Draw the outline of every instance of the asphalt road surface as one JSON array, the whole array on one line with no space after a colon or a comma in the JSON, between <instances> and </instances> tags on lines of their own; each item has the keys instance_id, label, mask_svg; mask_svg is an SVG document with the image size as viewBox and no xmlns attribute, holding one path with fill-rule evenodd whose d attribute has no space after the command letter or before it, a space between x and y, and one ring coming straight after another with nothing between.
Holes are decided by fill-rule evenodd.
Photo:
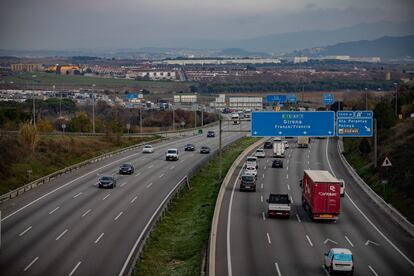
<instances>
[{"instance_id":1,"label":"asphalt road surface","mask_svg":"<svg viewBox=\"0 0 414 276\"><path fill-rule=\"evenodd\" d=\"M154 145L155 150L154 154L142 154L140 149L136 151L129 151L106 159L60 177L1 205L2 215L2 241L0 255L0 275L118 275L126 269L125 265L134 244L162 201L178 182L195 166L207 157L197 152L202 145L209 145L213 150L218 148L218 127L206 129L203 135L184 138L178 138ZM135 168L135 174L117 176L117 187L113 189L101 189L97 187L98 175L116 173L122 163L132 163ZM167 148L180 148L180 161L164 161ZM232 142L247 134L241 132L223 133L223 146ZM196 144L196 152L186 152L182 149L186 143ZM215 138L206 138L206 130L215 130L217 134ZM241 127L228 125L233 130ZM248 129L246 122L243 128Z\"/></svg>"},{"instance_id":2,"label":"asphalt road surface","mask_svg":"<svg viewBox=\"0 0 414 276\"><path fill-rule=\"evenodd\" d=\"M324 275L329 273L323 268L323 254L333 247L346 247L354 253L355 275L391 276L396 275L414 275L414 240L397 226L370 201L368 196L358 187L339 159L336 140L332 139L313 139L310 148L297 148L293 138L284 160L284 168L271 168L272 150L266 150L267 157L259 160L257 192L239 192L238 174L240 170L236 170L225 194L219 218L217 238L215 275ZM301 206L301 189L298 182L303 176L304 169L330 170L334 175L346 181L346 195L341 200L341 210L340 219L336 222L313 222ZM290 219L270 219L266 216L267 206L266 200L270 193L288 193L293 201Z\"/></svg>"}]
</instances>

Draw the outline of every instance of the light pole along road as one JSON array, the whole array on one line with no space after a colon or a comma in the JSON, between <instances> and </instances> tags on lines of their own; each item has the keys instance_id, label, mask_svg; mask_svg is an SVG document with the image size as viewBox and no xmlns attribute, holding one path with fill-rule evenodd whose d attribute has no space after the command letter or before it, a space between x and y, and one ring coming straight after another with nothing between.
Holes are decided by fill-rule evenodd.
<instances>
[{"instance_id":1,"label":"light pole along road","mask_svg":"<svg viewBox=\"0 0 414 276\"><path fill-rule=\"evenodd\" d=\"M238 175L240 170L236 170L227 188L219 215L215 255L215 271L209 275L323 275L328 274L323 267L323 254L331 247L346 247L354 253L355 275L414 275L414 240L391 221L369 198L356 184L339 159L336 139L313 139L309 149L296 148L296 144L292 138L284 162L284 168L271 168L271 150L266 150L267 157L259 160L257 192L253 193L239 191ZM346 182L346 196L341 198L341 210L340 219L336 222L313 222L301 206L301 189L299 183L305 169L327 170ZM266 214L267 208L266 200L270 193L288 193L293 201L290 219L269 219Z\"/></svg>"},{"instance_id":2,"label":"light pole along road","mask_svg":"<svg viewBox=\"0 0 414 276\"><path fill-rule=\"evenodd\" d=\"M204 134L195 136L174 139L154 145L155 150L153 154L142 154L140 150L130 151L108 158L67 174L0 205L2 216L2 245L0 253L0 275L119 275L128 273L126 265L132 249L138 238L160 204L177 183L194 167L205 159L207 155L201 155L198 151L203 144L209 146L214 150L218 148L218 137L208 138ZM97 188L98 174L102 175L116 173L122 163L132 163L135 168L135 174L126 176L118 176L117 185L115 189L101 189ZM168 148L178 148L181 156L177 162L165 161L165 153ZM228 133L224 136L223 144L228 144L242 137L243 133ZM183 148L186 143L193 143L196 147L196 152L184 152ZM217 126L206 130L218 130Z\"/></svg>"}]
</instances>

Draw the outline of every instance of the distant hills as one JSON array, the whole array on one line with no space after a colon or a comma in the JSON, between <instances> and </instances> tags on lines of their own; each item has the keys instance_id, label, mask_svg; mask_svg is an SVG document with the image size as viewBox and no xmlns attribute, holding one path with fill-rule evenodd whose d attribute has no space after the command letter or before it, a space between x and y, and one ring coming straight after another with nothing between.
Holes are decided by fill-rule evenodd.
<instances>
[{"instance_id":1,"label":"distant hills","mask_svg":"<svg viewBox=\"0 0 414 276\"><path fill-rule=\"evenodd\" d=\"M224 49L215 53L218 57L235 57L239 58L246 57L266 57L271 56L267 53L263 52L255 52L249 51L239 48L228 48Z\"/></svg>"},{"instance_id":2,"label":"distant hills","mask_svg":"<svg viewBox=\"0 0 414 276\"><path fill-rule=\"evenodd\" d=\"M395 37L390 37L388 36L373 40L364 40L341 43L324 47L312 48L294 52L293 55L316 56L324 56L347 55L354 57L380 57L384 59L414 57L414 34L409 36Z\"/></svg>"}]
</instances>

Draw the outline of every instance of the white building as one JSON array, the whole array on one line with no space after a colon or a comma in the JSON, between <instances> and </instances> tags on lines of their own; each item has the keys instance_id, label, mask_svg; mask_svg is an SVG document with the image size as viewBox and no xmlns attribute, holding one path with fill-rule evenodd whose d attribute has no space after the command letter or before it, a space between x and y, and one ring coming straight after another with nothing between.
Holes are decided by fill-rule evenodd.
<instances>
[{"instance_id":1,"label":"white building","mask_svg":"<svg viewBox=\"0 0 414 276\"><path fill-rule=\"evenodd\" d=\"M194 95L174 95L174 102L176 103L189 104L196 103L197 101L197 95L193 94Z\"/></svg>"},{"instance_id":2,"label":"white building","mask_svg":"<svg viewBox=\"0 0 414 276\"><path fill-rule=\"evenodd\" d=\"M304 56L300 56L302 57L294 57L293 62L295 64L301 63L305 63L309 61L309 58Z\"/></svg>"},{"instance_id":3,"label":"white building","mask_svg":"<svg viewBox=\"0 0 414 276\"><path fill-rule=\"evenodd\" d=\"M230 97L229 100L229 108L242 109L246 109L259 110L263 109L263 98L261 97Z\"/></svg>"},{"instance_id":4,"label":"white building","mask_svg":"<svg viewBox=\"0 0 414 276\"><path fill-rule=\"evenodd\" d=\"M163 71L159 70L131 70L126 72L126 78L130 79L134 79L138 77L145 78L147 77L148 79L153 80L177 80L177 75L176 71L172 71L172 70L168 71L164 70Z\"/></svg>"},{"instance_id":5,"label":"white building","mask_svg":"<svg viewBox=\"0 0 414 276\"><path fill-rule=\"evenodd\" d=\"M217 65L222 64L269 64L267 63L274 64L278 64L282 62L278 59L274 58L228 58L224 59L197 59L169 60L165 60L157 62L154 62L154 64L158 64L179 65L191 65L202 64L200 65L209 64Z\"/></svg>"}]
</instances>

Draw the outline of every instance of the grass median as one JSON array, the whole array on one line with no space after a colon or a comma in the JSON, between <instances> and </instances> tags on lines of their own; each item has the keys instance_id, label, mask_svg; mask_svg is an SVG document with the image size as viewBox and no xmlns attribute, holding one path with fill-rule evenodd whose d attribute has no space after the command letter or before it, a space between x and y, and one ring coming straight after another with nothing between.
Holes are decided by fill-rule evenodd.
<instances>
[{"instance_id":1,"label":"grass median","mask_svg":"<svg viewBox=\"0 0 414 276\"><path fill-rule=\"evenodd\" d=\"M190 180L190 190L184 189L172 203L164 218L157 225L151 235L144 249L142 258L136 264L134 275L200 275L202 259L209 237L211 222L214 211L215 204L222 180L218 178L218 169L219 159L216 157L209 162L194 176ZM236 158L240 155L242 151L258 139L253 138L244 138L231 146L223 152L223 178Z\"/></svg>"}]
</instances>

